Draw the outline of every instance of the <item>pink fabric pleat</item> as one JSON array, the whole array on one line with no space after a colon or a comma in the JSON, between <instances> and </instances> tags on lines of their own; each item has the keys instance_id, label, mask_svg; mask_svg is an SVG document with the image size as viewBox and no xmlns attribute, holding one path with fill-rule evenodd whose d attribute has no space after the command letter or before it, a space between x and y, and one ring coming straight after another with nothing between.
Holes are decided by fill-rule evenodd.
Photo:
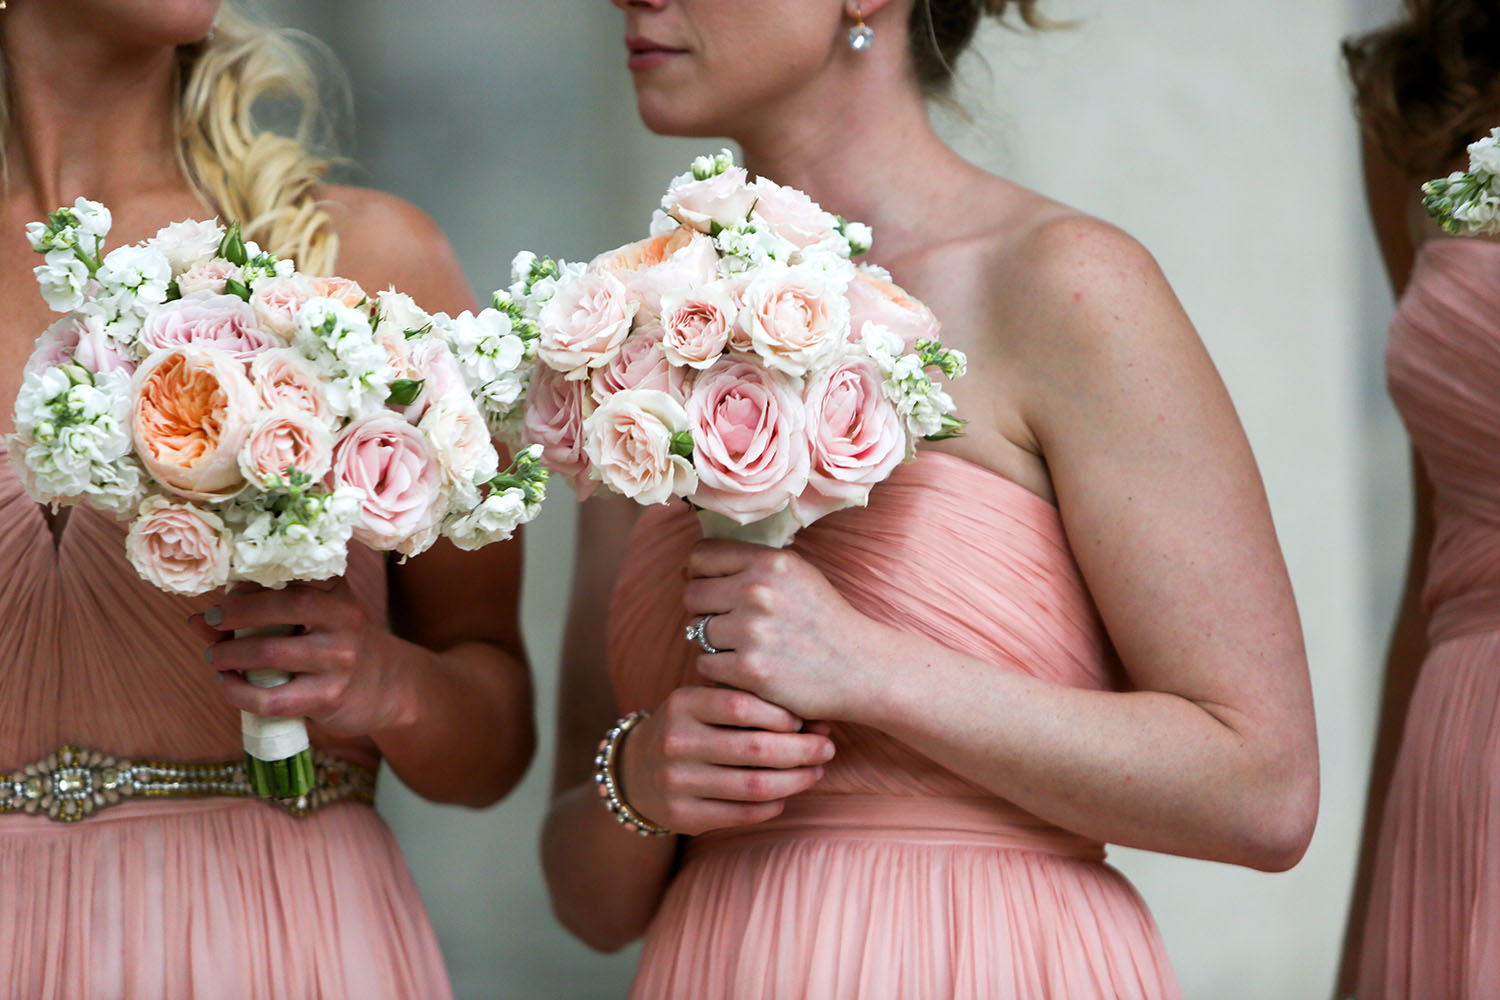
<instances>
[{"instance_id":1,"label":"pink fabric pleat","mask_svg":"<svg viewBox=\"0 0 1500 1000\"><path fill-rule=\"evenodd\" d=\"M1429 648L1411 701L1382 824L1356 995L1362 1000L1486 1000L1500 996L1500 771L1500 244L1440 237L1423 244L1392 327L1387 353L1388 384L1435 491L1436 530L1423 600L1429 621Z\"/></svg>"},{"instance_id":2,"label":"pink fabric pleat","mask_svg":"<svg viewBox=\"0 0 1500 1000\"><path fill-rule=\"evenodd\" d=\"M299 820L254 800L132 800L69 826L17 813L0 817L0 995L40 1000L159 1000L163 998L445 998L451 996L446 971L416 886L386 825L370 807L344 803ZM134 760L207 761L234 759L241 754L238 713L224 703L186 617L214 603L213 595L190 601L163 594L141 580L124 558L123 529L108 517L86 509L73 509L56 543L40 509L22 492L0 445L0 727L0 773L10 771L70 742ZM350 581L369 614L385 621L385 581L381 557L363 548L351 553ZM378 752L368 740L330 740L314 734L315 744L366 766L378 765Z\"/></svg>"},{"instance_id":3,"label":"pink fabric pleat","mask_svg":"<svg viewBox=\"0 0 1500 1000\"><path fill-rule=\"evenodd\" d=\"M632 996L638 1000L794 1000L906 1000L910 998L1175 998L1180 994L1150 914L1130 885L1103 861L1103 846L1031 816L876 730L842 723L832 728L837 752L820 783L770 823L693 838L649 930ZM794 544L864 614L1006 668L1078 687L1115 688L1122 679L1053 507L1015 484L944 452L923 452L873 492L868 507L835 513L801 533ZM692 513L681 507L660 507L642 516L615 596L610 638L612 676L622 709L654 708L675 686L694 682L691 647L682 641L681 566L700 533Z\"/></svg>"}]
</instances>

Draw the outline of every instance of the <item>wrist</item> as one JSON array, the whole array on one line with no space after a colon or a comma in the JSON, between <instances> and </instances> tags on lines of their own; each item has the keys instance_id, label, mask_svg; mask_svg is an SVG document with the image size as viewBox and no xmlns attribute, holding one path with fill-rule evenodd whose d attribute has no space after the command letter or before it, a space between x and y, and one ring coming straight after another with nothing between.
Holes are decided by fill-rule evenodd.
<instances>
[{"instance_id":1,"label":"wrist","mask_svg":"<svg viewBox=\"0 0 1500 1000\"><path fill-rule=\"evenodd\" d=\"M427 694L437 681L444 664L442 655L388 633L380 644L378 655L387 667L379 672L378 703L374 715L375 724L367 735L379 742L383 738L397 738L422 731L427 713Z\"/></svg>"},{"instance_id":2,"label":"wrist","mask_svg":"<svg viewBox=\"0 0 1500 1000\"><path fill-rule=\"evenodd\" d=\"M900 715L910 702L906 693L908 679L919 659L920 653L911 649L911 637L898 629L875 622L870 622L871 628L857 649L851 671L849 688L841 721L864 725L884 730L890 719Z\"/></svg>"},{"instance_id":3,"label":"wrist","mask_svg":"<svg viewBox=\"0 0 1500 1000\"><path fill-rule=\"evenodd\" d=\"M606 808L623 828L643 836L663 836L671 834L671 830L653 821L640 812L625 798L623 774L623 754L627 735L649 716L647 712L636 711L620 719L607 731L594 759L594 784Z\"/></svg>"}]
</instances>

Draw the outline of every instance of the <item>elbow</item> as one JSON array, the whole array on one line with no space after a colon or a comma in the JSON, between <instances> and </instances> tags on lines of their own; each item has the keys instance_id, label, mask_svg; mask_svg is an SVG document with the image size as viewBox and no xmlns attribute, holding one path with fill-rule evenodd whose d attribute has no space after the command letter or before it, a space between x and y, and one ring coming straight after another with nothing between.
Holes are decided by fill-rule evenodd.
<instances>
[{"instance_id":1,"label":"elbow","mask_svg":"<svg viewBox=\"0 0 1500 1000\"><path fill-rule=\"evenodd\" d=\"M534 727L528 724L514 731L492 758L492 765L481 775L476 773L472 781L454 790L452 795L432 799L450 805L455 805L477 810L487 809L501 801L517 787L525 776L536 754L537 742Z\"/></svg>"},{"instance_id":2,"label":"elbow","mask_svg":"<svg viewBox=\"0 0 1500 1000\"><path fill-rule=\"evenodd\" d=\"M1319 808L1319 783L1315 760L1266 788L1258 799L1258 807L1251 819L1243 847L1244 855L1238 862L1254 869L1270 873L1286 872L1300 862L1312 840Z\"/></svg>"},{"instance_id":3,"label":"elbow","mask_svg":"<svg viewBox=\"0 0 1500 1000\"><path fill-rule=\"evenodd\" d=\"M593 951L603 954L614 954L632 943L640 936L639 932L622 926L611 926L609 922L598 919L597 915L577 912L569 913L554 898L553 913L564 928L578 940Z\"/></svg>"}]
</instances>

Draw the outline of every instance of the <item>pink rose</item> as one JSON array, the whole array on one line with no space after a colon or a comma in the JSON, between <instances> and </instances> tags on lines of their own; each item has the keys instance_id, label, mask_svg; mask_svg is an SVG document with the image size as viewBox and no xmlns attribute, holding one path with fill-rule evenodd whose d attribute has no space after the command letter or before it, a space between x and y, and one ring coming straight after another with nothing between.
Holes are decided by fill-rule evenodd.
<instances>
[{"instance_id":1,"label":"pink rose","mask_svg":"<svg viewBox=\"0 0 1500 1000\"><path fill-rule=\"evenodd\" d=\"M751 280L744 293L744 321L752 348L769 368L794 376L800 376L830 360L845 344L849 335L849 304L841 288L812 266L800 265L786 268L774 268Z\"/></svg>"},{"instance_id":2,"label":"pink rose","mask_svg":"<svg viewBox=\"0 0 1500 1000\"><path fill-rule=\"evenodd\" d=\"M695 465L700 485L692 498L697 504L744 525L779 513L808 486L809 452L805 431L805 409L796 380L747 361L729 361L698 375L686 407L695 445Z\"/></svg>"},{"instance_id":3,"label":"pink rose","mask_svg":"<svg viewBox=\"0 0 1500 1000\"><path fill-rule=\"evenodd\" d=\"M224 233L223 227L215 221L184 220L172 223L160 229L149 243L165 256L175 274L180 274L197 264L204 262L216 254L221 243Z\"/></svg>"},{"instance_id":4,"label":"pink rose","mask_svg":"<svg viewBox=\"0 0 1500 1000\"><path fill-rule=\"evenodd\" d=\"M125 541L127 557L142 578L163 591L184 596L196 596L223 586L229 581L230 541L222 521L215 513L153 495L142 504L139 515L131 524Z\"/></svg>"},{"instance_id":5,"label":"pink rose","mask_svg":"<svg viewBox=\"0 0 1500 1000\"><path fill-rule=\"evenodd\" d=\"M261 326L251 306L236 296L200 293L161 305L148 317L140 333L140 341L152 352L193 345L217 348L242 361L247 361L260 352L285 345L283 340Z\"/></svg>"},{"instance_id":6,"label":"pink rose","mask_svg":"<svg viewBox=\"0 0 1500 1000\"><path fill-rule=\"evenodd\" d=\"M335 443L329 485L333 487L357 487L365 492L361 516L352 536L373 549L415 555L434 542L444 511L441 471L425 435L400 417L386 412L358 420L347 428Z\"/></svg>"},{"instance_id":7,"label":"pink rose","mask_svg":"<svg viewBox=\"0 0 1500 1000\"><path fill-rule=\"evenodd\" d=\"M215 258L192 266L177 277L179 292L183 298L199 293L221 294L225 292L226 281L230 279L243 281L243 272L241 268L221 258Z\"/></svg>"},{"instance_id":8,"label":"pink rose","mask_svg":"<svg viewBox=\"0 0 1500 1000\"><path fill-rule=\"evenodd\" d=\"M539 318L541 331L538 349L539 356L548 366L565 373L571 379L585 379L590 370L605 366L619 350L629 333L638 304L630 299L623 284L611 273L604 271L587 271L579 277L559 287L553 297L543 306Z\"/></svg>"},{"instance_id":9,"label":"pink rose","mask_svg":"<svg viewBox=\"0 0 1500 1000\"><path fill-rule=\"evenodd\" d=\"M595 476L613 490L646 506L664 503L675 496L685 496L696 490L697 478L690 460L672 451L673 436L687 431L687 414L682 405L666 393L654 390L624 390L613 395L585 420L584 446Z\"/></svg>"},{"instance_id":10,"label":"pink rose","mask_svg":"<svg viewBox=\"0 0 1500 1000\"><path fill-rule=\"evenodd\" d=\"M562 374L541 364L535 368L527 395L523 425L523 440L526 445L539 444L543 449L543 461L551 471L568 479L579 499L585 499L594 491L595 483L588 477L589 463L583 447L583 423L593 408L586 383L566 379Z\"/></svg>"},{"instance_id":11,"label":"pink rose","mask_svg":"<svg viewBox=\"0 0 1500 1000\"><path fill-rule=\"evenodd\" d=\"M195 346L162 351L149 358L136 372L133 384L132 436L140 458L152 476L172 492L189 499L214 502L230 498L245 486L237 458L261 407L240 361L219 349Z\"/></svg>"},{"instance_id":12,"label":"pink rose","mask_svg":"<svg viewBox=\"0 0 1500 1000\"><path fill-rule=\"evenodd\" d=\"M837 218L823 210L811 197L799 190L779 185L765 178L757 178L754 187L756 197L753 216L769 225L776 234L800 249L826 242L841 241L847 247L847 243L837 232Z\"/></svg>"},{"instance_id":13,"label":"pink rose","mask_svg":"<svg viewBox=\"0 0 1500 1000\"><path fill-rule=\"evenodd\" d=\"M857 341L861 336L866 323L874 323L885 327L901 339L908 352L918 339L937 339L941 325L928 308L878 272L860 267L847 290L850 312L850 339Z\"/></svg>"},{"instance_id":14,"label":"pink rose","mask_svg":"<svg viewBox=\"0 0 1500 1000\"><path fill-rule=\"evenodd\" d=\"M306 413L330 427L336 423L336 418L324 393L319 375L313 366L298 351L288 348L278 348L261 353L251 362L250 375L256 391L266 409L273 409L283 405L290 405Z\"/></svg>"},{"instance_id":15,"label":"pink rose","mask_svg":"<svg viewBox=\"0 0 1500 1000\"><path fill-rule=\"evenodd\" d=\"M100 316L71 313L49 326L38 340L24 370L27 374L67 362L75 363L95 374L118 369L133 371L134 364L121 345L108 335L105 321Z\"/></svg>"},{"instance_id":16,"label":"pink rose","mask_svg":"<svg viewBox=\"0 0 1500 1000\"><path fill-rule=\"evenodd\" d=\"M484 417L467 392L452 392L433 396L417 426L427 437L446 483L451 486L488 481L499 472L497 453Z\"/></svg>"},{"instance_id":17,"label":"pink rose","mask_svg":"<svg viewBox=\"0 0 1500 1000\"><path fill-rule=\"evenodd\" d=\"M666 392L680 403L686 399L688 370L669 363L663 345L664 332L659 324L638 324L619 352L608 365L595 371L591 378L592 396L595 402L602 402L614 393L629 389L651 389Z\"/></svg>"},{"instance_id":18,"label":"pink rose","mask_svg":"<svg viewBox=\"0 0 1500 1000\"><path fill-rule=\"evenodd\" d=\"M737 312L733 296L724 285L716 283L681 292L666 293L662 299L663 348L667 358L673 365L686 366L701 370L712 366L727 348L736 320Z\"/></svg>"},{"instance_id":19,"label":"pink rose","mask_svg":"<svg viewBox=\"0 0 1500 1000\"><path fill-rule=\"evenodd\" d=\"M660 315L662 294L677 289L693 288L717 280L718 252L712 239L686 226L678 226L667 232L600 255L590 266L613 274L621 280L632 300L638 303L641 313L653 317Z\"/></svg>"},{"instance_id":20,"label":"pink rose","mask_svg":"<svg viewBox=\"0 0 1500 1000\"><path fill-rule=\"evenodd\" d=\"M308 413L284 402L279 408L263 414L248 435L239 457L240 470L248 481L259 484L271 476L284 476L293 467L315 480L321 479L329 470L332 456L333 436L327 425Z\"/></svg>"},{"instance_id":21,"label":"pink rose","mask_svg":"<svg viewBox=\"0 0 1500 1000\"><path fill-rule=\"evenodd\" d=\"M804 526L842 507L865 505L871 487L884 480L907 455L908 441L901 417L883 395L883 376L868 359L854 356L810 376L804 394L810 450L809 486L795 502L796 517Z\"/></svg>"},{"instance_id":22,"label":"pink rose","mask_svg":"<svg viewBox=\"0 0 1500 1000\"><path fill-rule=\"evenodd\" d=\"M314 297L312 286L303 275L282 278L268 277L257 281L249 302L262 325L278 334L285 340L290 340L296 328L296 317L299 310Z\"/></svg>"},{"instance_id":23,"label":"pink rose","mask_svg":"<svg viewBox=\"0 0 1500 1000\"><path fill-rule=\"evenodd\" d=\"M312 277L305 279L310 287L313 298L331 298L352 309L358 309L368 301L368 295L359 284L352 280L340 277Z\"/></svg>"},{"instance_id":24,"label":"pink rose","mask_svg":"<svg viewBox=\"0 0 1500 1000\"><path fill-rule=\"evenodd\" d=\"M758 196L744 168L733 165L722 173L704 180L695 180L688 174L674 181L662 201L663 211L685 225L704 233L709 233L715 223L727 227L746 221Z\"/></svg>"},{"instance_id":25,"label":"pink rose","mask_svg":"<svg viewBox=\"0 0 1500 1000\"><path fill-rule=\"evenodd\" d=\"M408 343L406 373L402 377L423 381L422 389L404 413L411 422L418 422L435 401L449 395L462 395L466 400L471 398L461 367L444 338L435 334L429 334Z\"/></svg>"}]
</instances>

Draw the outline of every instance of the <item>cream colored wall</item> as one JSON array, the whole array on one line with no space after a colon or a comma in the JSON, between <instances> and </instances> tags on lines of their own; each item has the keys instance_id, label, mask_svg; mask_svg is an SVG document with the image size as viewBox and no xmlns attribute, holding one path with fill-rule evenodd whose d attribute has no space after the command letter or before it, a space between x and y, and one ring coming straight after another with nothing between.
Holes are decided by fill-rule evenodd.
<instances>
[{"instance_id":1,"label":"cream colored wall","mask_svg":"<svg viewBox=\"0 0 1500 1000\"><path fill-rule=\"evenodd\" d=\"M1320 998L1328 995L1356 836L1376 681L1375 661L1402 547L1402 447L1380 387L1377 345L1389 304L1370 255L1358 198L1354 135L1334 50L1351 25L1384 14L1380 0L1357 3L1053 0L1052 10L1081 19L1080 28L1038 38L987 30L960 96L976 123L949 130L976 161L1123 226L1154 251L1226 377L1262 466L1308 634L1322 737L1324 789L1320 827L1306 861L1291 874L1272 876L1129 851L1111 852L1152 904L1189 998ZM395 191L422 206L449 231L480 293L502 280L510 251L526 245L578 257L637 235L663 182L700 143L672 143L649 136L635 122L620 51L618 16L601 0L457 0L421 5L391 0L280 2L270 7L327 38L350 68L359 115L357 157L367 170L363 182ZM477 814L422 804L388 778L381 802L424 891L461 998L589 998L622 996L632 956L596 957L570 940L551 918L537 872L536 842L545 799L557 645L571 545L568 502L560 492L527 540L526 629L537 677L544 749L522 788L502 806Z\"/></svg>"}]
</instances>

